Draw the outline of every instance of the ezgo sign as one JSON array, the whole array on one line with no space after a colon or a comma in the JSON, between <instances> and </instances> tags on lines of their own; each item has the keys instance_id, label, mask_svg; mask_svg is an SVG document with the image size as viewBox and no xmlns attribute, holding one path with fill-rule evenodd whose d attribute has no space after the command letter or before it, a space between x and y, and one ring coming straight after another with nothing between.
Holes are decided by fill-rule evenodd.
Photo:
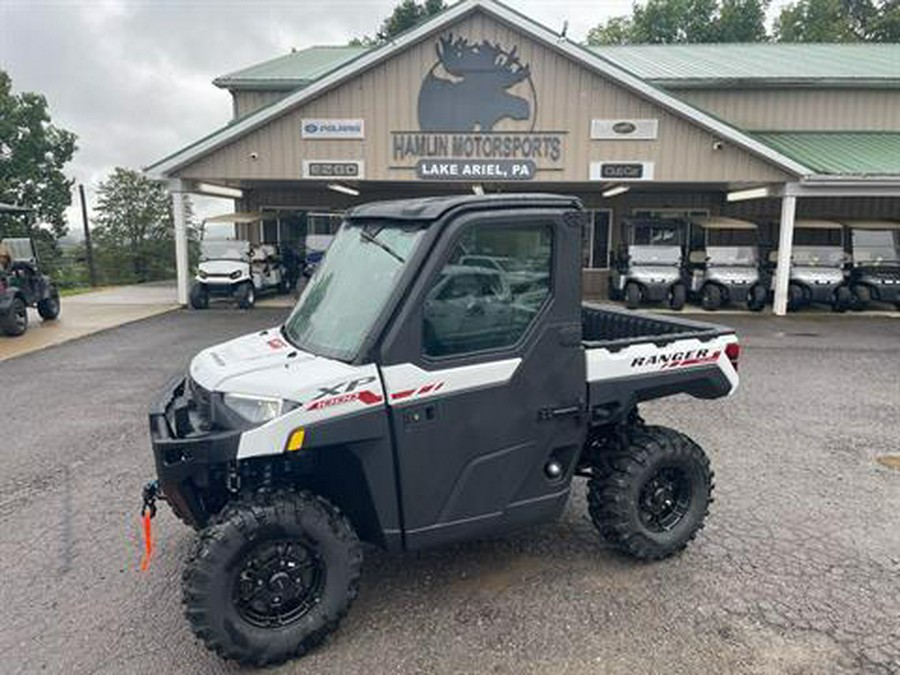
<instances>
[{"instance_id":1,"label":"ezgo sign","mask_svg":"<svg viewBox=\"0 0 900 675\"><path fill-rule=\"evenodd\" d=\"M302 139L364 139L364 119L302 119L301 124Z\"/></svg>"}]
</instances>

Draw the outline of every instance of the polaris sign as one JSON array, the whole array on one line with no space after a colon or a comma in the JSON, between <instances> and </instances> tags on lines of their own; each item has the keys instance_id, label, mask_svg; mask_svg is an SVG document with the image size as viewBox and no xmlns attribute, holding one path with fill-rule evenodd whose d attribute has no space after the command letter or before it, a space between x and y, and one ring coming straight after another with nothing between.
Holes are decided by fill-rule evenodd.
<instances>
[{"instance_id":1,"label":"polaris sign","mask_svg":"<svg viewBox=\"0 0 900 675\"><path fill-rule=\"evenodd\" d=\"M307 139L364 139L364 119L359 119L301 119L302 138Z\"/></svg>"}]
</instances>

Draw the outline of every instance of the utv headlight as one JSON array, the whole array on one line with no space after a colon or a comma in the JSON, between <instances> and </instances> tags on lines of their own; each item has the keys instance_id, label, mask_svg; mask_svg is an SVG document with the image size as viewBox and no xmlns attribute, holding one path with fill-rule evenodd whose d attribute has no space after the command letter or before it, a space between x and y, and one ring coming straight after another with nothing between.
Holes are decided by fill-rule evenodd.
<instances>
[{"instance_id":1,"label":"utv headlight","mask_svg":"<svg viewBox=\"0 0 900 675\"><path fill-rule=\"evenodd\" d=\"M242 274L240 270L236 270L229 274L231 279L236 279L240 278Z\"/></svg>"},{"instance_id":2,"label":"utv headlight","mask_svg":"<svg viewBox=\"0 0 900 675\"><path fill-rule=\"evenodd\" d=\"M252 396L239 394L225 393L222 400L226 406L249 422L260 424L274 419L282 414L284 403L284 399Z\"/></svg>"}]
</instances>

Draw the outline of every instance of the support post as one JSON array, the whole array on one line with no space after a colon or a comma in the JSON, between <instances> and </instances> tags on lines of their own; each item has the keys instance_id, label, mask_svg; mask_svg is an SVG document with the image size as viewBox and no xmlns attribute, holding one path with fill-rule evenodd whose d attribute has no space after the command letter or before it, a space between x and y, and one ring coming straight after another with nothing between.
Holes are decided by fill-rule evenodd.
<instances>
[{"instance_id":1,"label":"support post","mask_svg":"<svg viewBox=\"0 0 900 675\"><path fill-rule=\"evenodd\" d=\"M183 306L188 305L189 291L189 267L187 231L185 217L184 188L180 181L172 181L169 188L172 198L175 244L177 296L178 303Z\"/></svg>"},{"instance_id":2,"label":"support post","mask_svg":"<svg viewBox=\"0 0 900 675\"><path fill-rule=\"evenodd\" d=\"M87 212L85 192L83 184L79 184L78 189L80 198L84 237L85 241L86 259L89 271L89 279L91 287L97 287L96 269L93 256L93 252Z\"/></svg>"},{"instance_id":3,"label":"support post","mask_svg":"<svg viewBox=\"0 0 900 675\"><path fill-rule=\"evenodd\" d=\"M775 288L773 307L774 313L779 316L784 316L787 311L789 282L796 208L796 196L786 189L782 201L779 242L777 261Z\"/></svg>"}]
</instances>

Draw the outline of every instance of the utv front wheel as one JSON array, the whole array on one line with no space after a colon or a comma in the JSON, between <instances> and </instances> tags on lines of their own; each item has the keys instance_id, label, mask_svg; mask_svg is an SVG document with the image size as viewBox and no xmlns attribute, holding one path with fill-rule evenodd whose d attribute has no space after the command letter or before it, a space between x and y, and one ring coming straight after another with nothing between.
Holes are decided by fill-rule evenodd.
<instances>
[{"instance_id":1,"label":"utv front wheel","mask_svg":"<svg viewBox=\"0 0 900 675\"><path fill-rule=\"evenodd\" d=\"M209 305L209 295L208 290L204 284L196 283L191 287L189 300L191 306L193 309L200 310L207 309Z\"/></svg>"},{"instance_id":2,"label":"utv front wheel","mask_svg":"<svg viewBox=\"0 0 900 675\"><path fill-rule=\"evenodd\" d=\"M28 320L27 307L21 298L15 297L12 302L8 312L0 317L0 329L8 336L20 336L26 332L28 324Z\"/></svg>"},{"instance_id":3,"label":"utv front wheel","mask_svg":"<svg viewBox=\"0 0 900 675\"><path fill-rule=\"evenodd\" d=\"M362 559L361 545L349 522L328 501L306 492L259 496L248 502L226 508L202 533L183 575L183 599L186 617L195 633L210 650L245 665L264 666L302 655L334 631L357 595Z\"/></svg>"},{"instance_id":4,"label":"utv front wheel","mask_svg":"<svg viewBox=\"0 0 900 675\"><path fill-rule=\"evenodd\" d=\"M54 320L58 318L61 306L59 292L55 287L51 287L48 297L40 300L37 304L37 309L39 314L43 320Z\"/></svg>"},{"instance_id":5,"label":"utv front wheel","mask_svg":"<svg viewBox=\"0 0 900 675\"><path fill-rule=\"evenodd\" d=\"M587 486L590 517L603 537L625 552L637 558L652 560L665 558L683 549L703 526L711 498L713 479L709 461L702 449L687 436L668 428L647 426L632 431L628 446L599 457Z\"/></svg>"},{"instance_id":6,"label":"utv front wheel","mask_svg":"<svg viewBox=\"0 0 900 675\"><path fill-rule=\"evenodd\" d=\"M639 285L635 283L631 282L626 285L624 290L625 304L626 308L631 309L637 309L641 303L642 293Z\"/></svg>"},{"instance_id":7,"label":"utv front wheel","mask_svg":"<svg viewBox=\"0 0 900 675\"><path fill-rule=\"evenodd\" d=\"M251 309L255 304L255 289L252 282L245 282L239 286L236 292L236 298L238 307L242 309Z\"/></svg>"}]
</instances>

